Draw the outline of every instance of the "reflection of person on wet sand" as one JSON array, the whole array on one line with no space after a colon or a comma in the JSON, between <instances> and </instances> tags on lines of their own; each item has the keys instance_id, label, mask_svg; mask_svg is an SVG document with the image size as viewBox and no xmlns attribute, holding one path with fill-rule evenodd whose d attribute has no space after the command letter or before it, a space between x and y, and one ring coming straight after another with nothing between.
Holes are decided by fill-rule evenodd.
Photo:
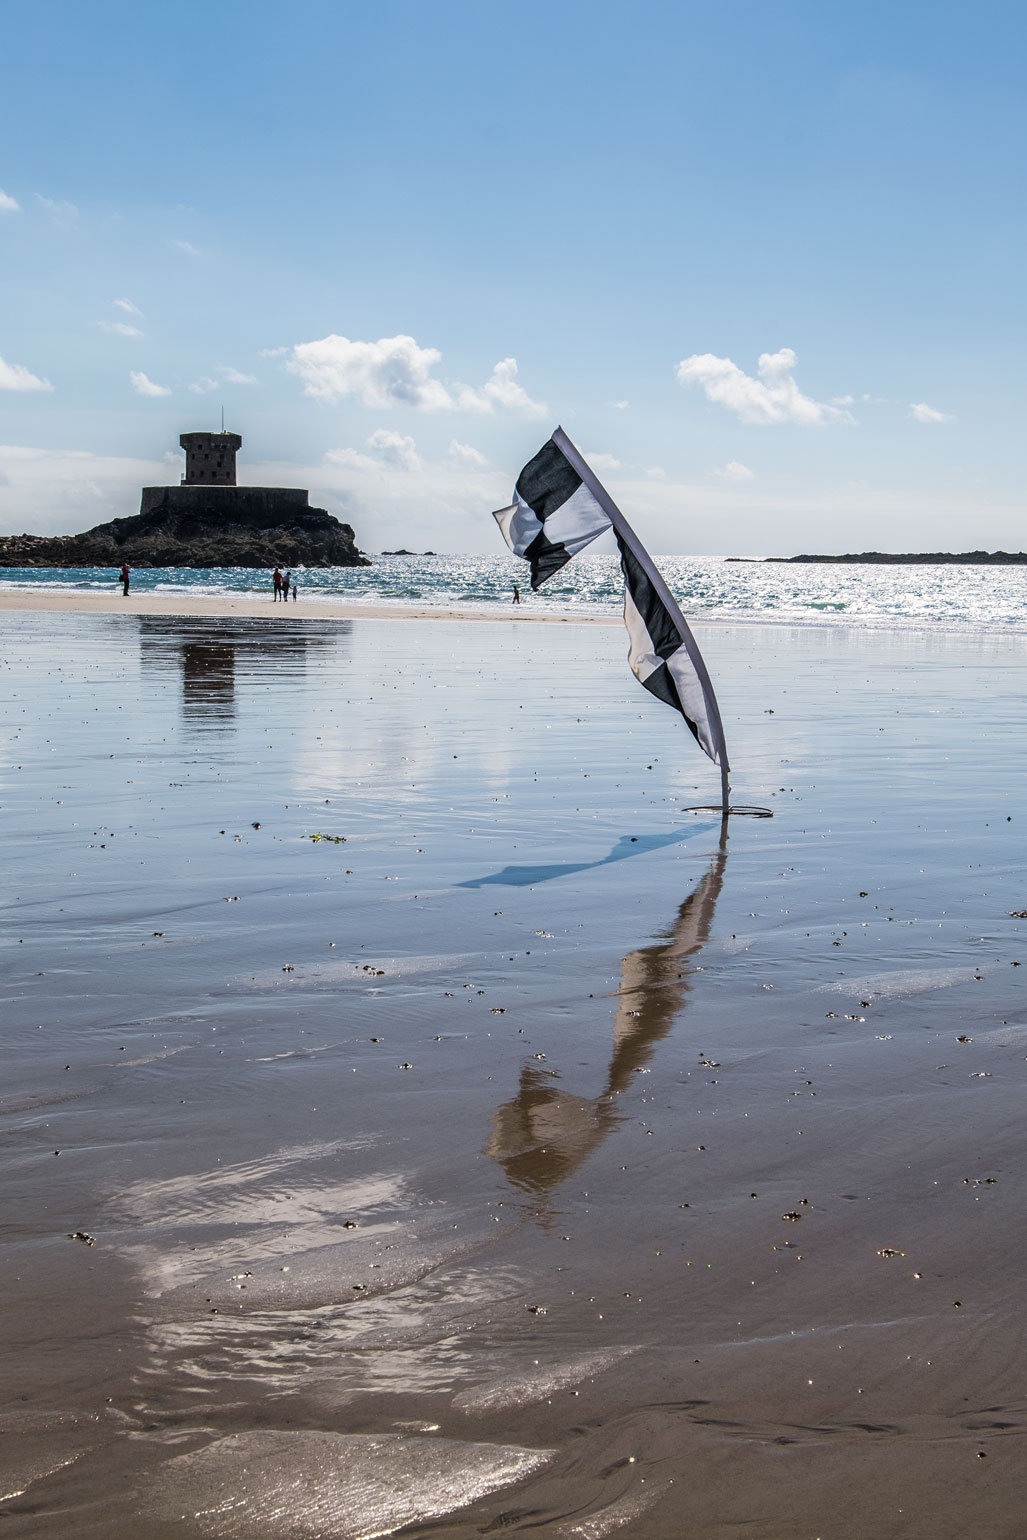
<instances>
[{"instance_id":1,"label":"reflection of person on wet sand","mask_svg":"<svg viewBox=\"0 0 1027 1540\"><path fill-rule=\"evenodd\" d=\"M560 1090L552 1075L532 1065L524 1066L517 1095L493 1114L491 1135L485 1152L498 1162L512 1184L544 1196L579 1168L620 1120L614 1097L628 1087L631 1075L646 1064L656 1044L670 1032L687 992L690 976L682 965L707 944L723 879L727 851L723 840L706 875L680 907L672 930L664 941L630 952L622 960L613 1045L605 1089L592 1100Z\"/></svg>"}]
</instances>

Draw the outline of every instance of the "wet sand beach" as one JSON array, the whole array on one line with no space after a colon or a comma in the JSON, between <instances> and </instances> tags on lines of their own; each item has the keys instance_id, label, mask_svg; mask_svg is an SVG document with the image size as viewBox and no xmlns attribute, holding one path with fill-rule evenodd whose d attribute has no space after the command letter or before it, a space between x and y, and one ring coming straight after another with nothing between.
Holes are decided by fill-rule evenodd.
<instances>
[{"instance_id":1,"label":"wet sand beach","mask_svg":"<svg viewBox=\"0 0 1027 1540\"><path fill-rule=\"evenodd\" d=\"M185 617L234 618L270 618L278 623L305 620L375 619L420 620L450 619L496 621L495 605L465 604L449 613L434 605L379 603L304 593L301 600L276 603L270 595L218 593L215 597L195 592L187 594L145 591L101 593L70 589L63 591L27 588L0 591L0 611ZM520 623L569 624L570 616L511 604L503 618ZM606 616L574 616L574 624L621 625L620 614L612 613Z\"/></svg>"},{"instance_id":2,"label":"wet sand beach","mask_svg":"<svg viewBox=\"0 0 1027 1540\"><path fill-rule=\"evenodd\" d=\"M5 1225L0 1510L6 1537L81 1540L348 1540L390 1533L461 1540L488 1533L713 1540L1012 1540L1023 1532L1027 1407L1023 1360L1027 919L1023 865L1022 638L720 624L698 630L724 711L736 801L770 806L774 819L720 821L687 808L716 799L718 778L677 721L633 682L619 626L314 617L14 610L4 598L2 805L5 829L2 1139Z\"/></svg>"}]
</instances>

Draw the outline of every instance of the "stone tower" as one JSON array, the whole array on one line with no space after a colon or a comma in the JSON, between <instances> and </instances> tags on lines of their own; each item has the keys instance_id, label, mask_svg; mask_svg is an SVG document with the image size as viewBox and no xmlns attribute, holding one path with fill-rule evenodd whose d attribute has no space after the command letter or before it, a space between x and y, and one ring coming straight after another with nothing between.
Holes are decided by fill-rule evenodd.
<instances>
[{"instance_id":1,"label":"stone tower","mask_svg":"<svg viewBox=\"0 0 1027 1540\"><path fill-rule=\"evenodd\" d=\"M228 432L191 432L180 435L180 444L186 454L186 471L181 483L185 486L237 486L235 457L242 444L242 435Z\"/></svg>"}]
</instances>

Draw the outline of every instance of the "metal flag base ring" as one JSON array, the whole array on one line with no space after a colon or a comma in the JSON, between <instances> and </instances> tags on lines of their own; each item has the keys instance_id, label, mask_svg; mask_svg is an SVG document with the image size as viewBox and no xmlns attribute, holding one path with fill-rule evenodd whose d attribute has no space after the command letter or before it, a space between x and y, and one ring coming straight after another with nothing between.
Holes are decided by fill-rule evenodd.
<instances>
[{"instance_id":1,"label":"metal flag base ring","mask_svg":"<svg viewBox=\"0 0 1027 1540\"><path fill-rule=\"evenodd\" d=\"M771 809L756 806L742 805L729 805L726 810L720 805L696 805L683 808L681 811L705 812L720 813L723 817L732 816L750 816L762 818L772 818L774 815Z\"/></svg>"}]
</instances>

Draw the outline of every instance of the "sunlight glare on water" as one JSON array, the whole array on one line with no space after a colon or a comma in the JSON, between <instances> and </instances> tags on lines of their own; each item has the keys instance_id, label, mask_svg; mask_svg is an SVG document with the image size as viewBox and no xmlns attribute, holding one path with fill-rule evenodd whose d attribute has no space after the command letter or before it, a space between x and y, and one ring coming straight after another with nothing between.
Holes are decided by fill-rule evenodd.
<instances>
[{"instance_id":1,"label":"sunlight glare on water","mask_svg":"<svg viewBox=\"0 0 1027 1540\"><path fill-rule=\"evenodd\" d=\"M717 557L657 557L669 586L689 616L698 620L724 619L781 623L843 624L868 629L909 626L982 631L1027 630L1027 567L936 565L838 565L729 562ZM467 612L502 612L510 606L514 582L521 588L522 612L575 616L610 615L620 611L622 587L617 559L611 555L577 557L533 595L524 564L509 555L374 556L372 567L298 570L301 603L312 606L326 598L368 605L415 605ZM190 569L152 568L133 572L134 592L194 596L270 594L269 575L261 570L237 568ZM62 591L114 592L116 575L108 568L42 569L6 569L0 579L0 590L35 589Z\"/></svg>"}]
</instances>

